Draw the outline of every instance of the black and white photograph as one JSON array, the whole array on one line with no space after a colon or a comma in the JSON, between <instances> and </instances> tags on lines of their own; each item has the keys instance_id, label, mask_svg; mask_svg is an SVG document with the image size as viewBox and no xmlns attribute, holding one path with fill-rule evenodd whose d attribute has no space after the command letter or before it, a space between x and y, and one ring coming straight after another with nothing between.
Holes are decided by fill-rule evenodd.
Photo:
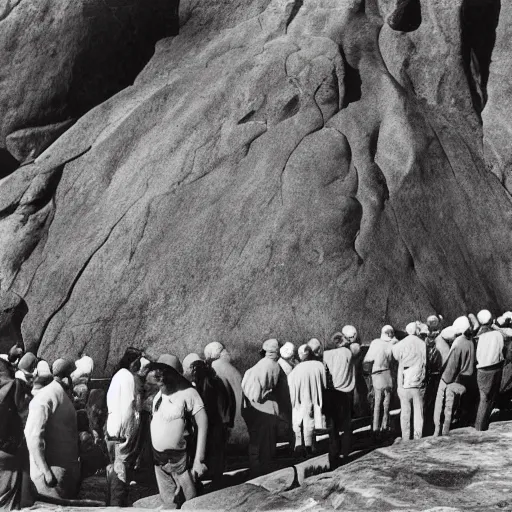
<instances>
[{"instance_id":1,"label":"black and white photograph","mask_svg":"<svg viewBox=\"0 0 512 512\"><path fill-rule=\"evenodd\" d=\"M162 511L168 510L258 512L512 512L512 0L0 0L0 510L79 512Z\"/></svg>"}]
</instances>

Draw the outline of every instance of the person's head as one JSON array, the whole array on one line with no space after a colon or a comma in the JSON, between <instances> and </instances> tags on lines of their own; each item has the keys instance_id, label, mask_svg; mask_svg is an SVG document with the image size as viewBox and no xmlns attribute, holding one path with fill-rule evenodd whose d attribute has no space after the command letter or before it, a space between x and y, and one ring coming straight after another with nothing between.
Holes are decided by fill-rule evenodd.
<instances>
[{"instance_id":1,"label":"person's head","mask_svg":"<svg viewBox=\"0 0 512 512\"><path fill-rule=\"evenodd\" d=\"M483 326L488 326L492 324L493 317L492 316L491 312L487 310L482 310L478 313L477 318L478 322Z\"/></svg>"},{"instance_id":2,"label":"person's head","mask_svg":"<svg viewBox=\"0 0 512 512\"><path fill-rule=\"evenodd\" d=\"M468 335L472 336L472 335L476 334L480 327L480 324L475 315L471 313L470 312L467 316L470 322L471 331Z\"/></svg>"},{"instance_id":3,"label":"person's head","mask_svg":"<svg viewBox=\"0 0 512 512\"><path fill-rule=\"evenodd\" d=\"M155 363L150 363L147 381L158 386L165 394L170 394L191 387L191 383L172 367L164 363L157 362Z\"/></svg>"},{"instance_id":4,"label":"person's head","mask_svg":"<svg viewBox=\"0 0 512 512\"><path fill-rule=\"evenodd\" d=\"M323 353L323 347L321 343L318 339L314 338L313 338L309 340L307 344L310 348L312 353L315 358L321 358Z\"/></svg>"},{"instance_id":5,"label":"person's head","mask_svg":"<svg viewBox=\"0 0 512 512\"><path fill-rule=\"evenodd\" d=\"M53 376L49 365L47 361L41 359L37 364L37 373L38 377L45 377L49 376L53 378Z\"/></svg>"},{"instance_id":6,"label":"person's head","mask_svg":"<svg viewBox=\"0 0 512 512\"><path fill-rule=\"evenodd\" d=\"M298 355L299 359L301 362L310 360L314 359L314 356L312 350L310 346L306 344L304 344L299 347L298 351Z\"/></svg>"},{"instance_id":7,"label":"person's head","mask_svg":"<svg viewBox=\"0 0 512 512\"><path fill-rule=\"evenodd\" d=\"M264 351L266 357L277 361L279 357L279 344L277 340L275 339L269 339L264 342L262 346L262 350Z\"/></svg>"},{"instance_id":8,"label":"person's head","mask_svg":"<svg viewBox=\"0 0 512 512\"><path fill-rule=\"evenodd\" d=\"M472 329L469 319L465 316L460 316L462 317L457 318L453 324L454 334L455 332L455 337L462 335L467 335L465 336L471 335Z\"/></svg>"},{"instance_id":9,"label":"person's head","mask_svg":"<svg viewBox=\"0 0 512 512\"><path fill-rule=\"evenodd\" d=\"M294 358L295 354L295 346L290 342L286 342L280 349L280 355L282 359L286 360L290 360Z\"/></svg>"},{"instance_id":10,"label":"person's head","mask_svg":"<svg viewBox=\"0 0 512 512\"><path fill-rule=\"evenodd\" d=\"M502 315L503 316L498 317L496 320L497 325L501 327L508 327L510 324L510 319L509 319Z\"/></svg>"},{"instance_id":11,"label":"person's head","mask_svg":"<svg viewBox=\"0 0 512 512\"><path fill-rule=\"evenodd\" d=\"M23 348L17 345L14 345L9 351L8 356L8 360L12 365L16 365L21 358L23 357L24 353L24 352Z\"/></svg>"},{"instance_id":12,"label":"person's head","mask_svg":"<svg viewBox=\"0 0 512 512\"><path fill-rule=\"evenodd\" d=\"M441 325L441 323L439 317L435 315L432 315L427 318L426 324L428 328L429 332L429 334L438 333L440 329Z\"/></svg>"},{"instance_id":13,"label":"person's head","mask_svg":"<svg viewBox=\"0 0 512 512\"><path fill-rule=\"evenodd\" d=\"M172 367L174 369L178 372L178 373L183 374L183 368L181 363L179 359L176 355L172 354L164 354L160 356L159 357L157 361L158 363L162 363Z\"/></svg>"},{"instance_id":14,"label":"person's head","mask_svg":"<svg viewBox=\"0 0 512 512\"><path fill-rule=\"evenodd\" d=\"M393 340L395 335L393 327L391 325L387 325L382 328L381 333L381 339L385 341L389 341Z\"/></svg>"},{"instance_id":15,"label":"person's head","mask_svg":"<svg viewBox=\"0 0 512 512\"><path fill-rule=\"evenodd\" d=\"M89 392L88 388L86 384L79 384L74 386L73 391L73 399L76 410L85 409L87 402Z\"/></svg>"},{"instance_id":16,"label":"person's head","mask_svg":"<svg viewBox=\"0 0 512 512\"><path fill-rule=\"evenodd\" d=\"M18 370L22 371L27 375L33 375L36 369L38 361L36 356L32 352L28 352L23 355L18 364Z\"/></svg>"},{"instance_id":17,"label":"person's head","mask_svg":"<svg viewBox=\"0 0 512 512\"><path fill-rule=\"evenodd\" d=\"M206 345L204 349L204 356L206 361L213 361L219 359L225 349L224 345L218 341L214 341Z\"/></svg>"},{"instance_id":18,"label":"person's head","mask_svg":"<svg viewBox=\"0 0 512 512\"><path fill-rule=\"evenodd\" d=\"M141 364L140 360L142 356L142 351L134 347L128 347L125 352L119 363L115 373L122 369L126 369L133 373L137 373L140 369Z\"/></svg>"},{"instance_id":19,"label":"person's head","mask_svg":"<svg viewBox=\"0 0 512 512\"><path fill-rule=\"evenodd\" d=\"M188 380L192 380L191 369L192 364L197 361L201 361L201 359L197 353L191 353L186 356L183 360L182 367L183 365L183 374Z\"/></svg>"},{"instance_id":20,"label":"person's head","mask_svg":"<svg viewBox=\"0 0 512 512\"><path fill-rule=\"evenodd\" d=\"M449 326L447 327L441 331L441 336L450 346L454 340L456 336L455 330L453 326Z\"/></svg>"},{"instance_id":21,"label":"person's head","mask_svg":"<svg viewBox=\"0 0 512 512\"><path fill-rule=\"evenodd\" d=\"M347 326L344 326L341 332L342 332L343 337L346 341L349 344L353 343L357 341L357 334L358 336L357 330L354 326L350 325L345 325Z\"/></svg>"},{"instance_id":22,"label":"person's head","mask_svg":"<svg viewBox=\"0 0 512 512\"><path fill-rule=\"evenodd\" d=\"M425 323L419 322L417 322L418 334L419 337L424 340L427 338L430 332L428 327Z\"/></svg>"},{"instance_id":23,"label":"person's head","mask_svg":"<svg viewBox=\"0 0 512 512\"><path fill-rule=\"evenodd\" d=\"M205 380L215 378L216 374L210 364L200 359L191 363L190 370L191 379L199 388Z\"/></svg>"},{"instance_id":24,"label":"person's head","mask_svg":"<svg viewBox=\"0 0 512 512\"><path fill-rule=\"evenodd\" d=\"M408 335L418 335L418 326L416 322L409 322L411 323L407 324L406 329L405 329Z\"/></svg>"},{"instance_id":25,"label":"person's head","mask_svg":"<svg viewBox=\"0 0 512 512\"><path fill-rule=\"evenodd\" d=\"M74 361L64 358L60 358L53 362L52 369L52 373L54 377L61 380L66 379L71 377L71 375L76 368Z\"/></svg>"}]
</instances>

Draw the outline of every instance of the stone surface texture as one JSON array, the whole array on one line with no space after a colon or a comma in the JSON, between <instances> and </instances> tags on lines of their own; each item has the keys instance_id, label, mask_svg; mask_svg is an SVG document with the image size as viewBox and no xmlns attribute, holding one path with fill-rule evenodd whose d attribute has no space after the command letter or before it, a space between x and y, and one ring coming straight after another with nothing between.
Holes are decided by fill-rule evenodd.
<instances>
[{"instance_id":1,"label":"stone surface texture","mask_svg":"<svg viewBox=\"0 0 512 512\"><path fill-rule=\"evenodd\" d=\"M300 487L286 492L258 492L246 484L239 486L231 493L229 489L200 497L186 503L183 508L190 510L232 510L243 511L266 510L313 510L373 511L448 512L510 510L512 503L510 492L512 484L512 472L509 461L511 456L512 426L510 422L494 423L488 432L478 432L471 428L452 431L448 437L427 438L378 449L362 458L335 471L307 478Z\"/></svg>"},{"instance_id":2,"label":"stone surface texture","mask_svg":"<svg viewBox=\"0 0 512 512\"><path fill-rule=\"evenodd\" d=\"M6 138L13 132L29 128L38 128L41 132L48 124L50 133L54 124L78 117L131 83L152 55L155 41L176 32L175 15L178 1L168 0L29 0L0 0L0 58L2 69L0 76L0 148L6 148Z\"/></svg>"},{"instance_id":3,"label":"stone surface texture","mask_svg":"<svg viewBox=\"0 0 512 512\"><path fill-rule=\"evenodd\" d=\"M511 307L512 204L510 195L484 161L482 115L488 91L499 90L497 70L487 81L492 23L477 37L468 37L467 24L476 17L475 4L495 10L495 3L460 0L214 0L207 2L183 0L180 6L180 35L158 41L154 56L130 86L84 115L41 155L0 182L0 276L3 288L14 290L25 299L29 310L22 327L25 344L46 358L87 353L95 357L97 374L110 372L127 345L141 346L156 354L171 350L182 357L215 339L225 342L242 370L257 360L260 343L269 336L299 344L314 336L324 340L348 322L357 326L365 343L376 337L386 322L402 327L409 321L438 311L450 321L463 312ZM35 105L42 124L60 122ZM32 109L31 102L18 100L13 111ZM511 27L506 16L499 19L499 35ZM9 121L10 132L24 128L16 121ZM15 9L30 9L32 3L20 2ZM21 84L34 83L19 73ZM82 38L68 44L81 48Z\"/></svg>"}]
</instances>

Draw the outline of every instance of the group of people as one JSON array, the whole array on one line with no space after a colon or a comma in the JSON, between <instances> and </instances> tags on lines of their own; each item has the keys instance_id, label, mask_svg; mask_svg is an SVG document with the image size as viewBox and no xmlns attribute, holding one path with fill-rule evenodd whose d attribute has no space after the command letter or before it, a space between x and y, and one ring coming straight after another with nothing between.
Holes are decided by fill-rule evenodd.
<instances>
[{"instance_id":1,"label":"group of people","mask_svg":"<svg viewBox=\"0 0 512 512\"><path fill-rule=\"evenodd\" d=\"M181 360L171 353L151 358L137 348L128 347L110 381L108 390L90 389L94 363L87 355L75 362L58 358L52 365L17 346L0 358L0 508L13 509L32 504L36 497L61 499L76 498L82 478L98 469L90 454L103 455L107 471L108 505L126 507L130 483L138 466L152 464L164 508L175 508L198 494L201 478L208 478L217 486L225 470L226 448L232 434L245 423L249 439L249 466L254 475L271 470L279 433L288 439L297 457L316 453L316 434L325 430L329 437L329 459L332 469L350 454L352 441L352 414L358 379L370 375L373 400L373 431L377 437L390 430L390 407L396 392L400 401L400 423L402 440L416 439L426 435L447 435L453 422L486 431L501 381L506 354L505 338L512 338L512 312L496 319L485 309L476 315L461 316L451 325L443 328L440 315L408 324L404 333L387 324L365 352L355 327L347 325L325 344L314 338L297 348L288 342L281 346L275 338L263 342L259 361L242 375L233 365L225 345L215 341L205 346L203 358L194 352Z\"/></svg>"}]
</instances>

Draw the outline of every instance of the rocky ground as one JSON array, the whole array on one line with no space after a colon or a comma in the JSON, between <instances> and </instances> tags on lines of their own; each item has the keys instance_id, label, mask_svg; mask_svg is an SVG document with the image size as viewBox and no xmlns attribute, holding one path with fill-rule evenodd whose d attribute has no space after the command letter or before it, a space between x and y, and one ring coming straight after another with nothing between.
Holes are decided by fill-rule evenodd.
<instances>
[{"instance_id":1,"label":"rocky ground","mask_svg":"<svg viewBox=\"0 0 512 512\"><path fill-rule=\"evenodd\" d=\"M226 489L210 492L207 485L203 495L185 504L183 508L193 510L313 510L376 511L446 512L512 510L512 464L512 421L502 421L491 424L489 432L477 432L472 428L456 429L448 437L428 438L404 443L398 439L393 445L390 438L376 445L367 431L363 430L356 434L355 449L349 461L335 471L329 471L326 454L311 459L299 461L288 458L285 450L281 450L275 472L249 481L249 475L243 471L225 476ZM153 496L156 489L151 479L141 479L131 489L130 497L135 509L161 508L158 498ZM104 500L105 495L105 481L102 475L85 480L80 498ZM231 457L229 463L232 468L243 459Z\"/></svg>"}]
</instances>

